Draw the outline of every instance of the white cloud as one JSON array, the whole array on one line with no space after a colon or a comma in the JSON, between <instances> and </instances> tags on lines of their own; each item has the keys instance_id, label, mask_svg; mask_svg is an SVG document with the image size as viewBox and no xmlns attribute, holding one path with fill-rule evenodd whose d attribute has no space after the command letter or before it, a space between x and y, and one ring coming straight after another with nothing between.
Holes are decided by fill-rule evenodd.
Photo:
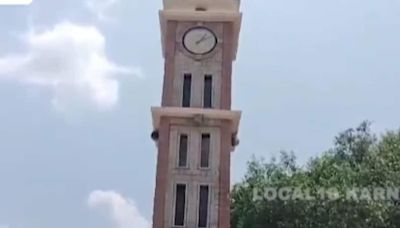
<instances>
[{"instance_id":1,"label":"white cloud","mask_svg":"<svg viewBox=\"0 0 400 228\"><path fill-rule=\"evenodd\" d=\"M110 17L109 12L113 7L117 4L118 0L86 0L86 7L96 16L98 20L103 21L113 21L112 17Z\"/></svg>"},{"instance_id":2,"label":"white cloud","mask_svg":"<svg viewBox=\"0 0 400 228\"><path fill-rule=\"evenodd\" d=\"M14 6L19 5L27 5L31 4L33 0L0 0L0 5Z\"/></svg>"},{"instance_id":3,"label":"white cloud","mask_svg":"<svg viewBox=\"0 0 400 228\"><path fill-rule=\"evenodd\" d=\"M30 32L24 36L23 40L28 49L27 53L9 55L4 57L0 57L0 80L13 80L25 84L36 86L50 90L53 95L52 103L59 111L67 111L71 108L95 108L98 110L110 110L118 101L119 82L116 76L120 74L140 74L139 70L125 68L113 63L107 56L105 52L106 41L104 36L94 26L86 26L75 24L68 22L63 22L55 26L51 29L40 32Z\"/></svg>"},{"instance_id":4,"label":"white cloud","mask_svg":"<svg viewBox=\"0 0 400 228\"><path fill-rule=\"evenodd\" d=\"M104 209L110 217L115 225L115 228L150 228L151 226L149 221L148 221L141 215L133 201L125 198L119 194L113 191L104 191L98 190L92 192L89 196L88 201L88 205L92 208Z\"/></svg>"}]
</instances>

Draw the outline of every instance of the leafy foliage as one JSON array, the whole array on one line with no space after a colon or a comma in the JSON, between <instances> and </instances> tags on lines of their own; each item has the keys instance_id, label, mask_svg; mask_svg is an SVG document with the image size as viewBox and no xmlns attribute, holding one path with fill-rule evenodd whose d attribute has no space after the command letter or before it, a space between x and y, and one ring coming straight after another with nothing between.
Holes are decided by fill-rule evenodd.
<instances>
[{"instance_id":1,"label":"leafy foliage","mask_svg":"<svg viewBox=\"0 0 400 228\"><path fill-rule=\"evenodd\" d=\"M232 228L294 227L298 228L323 227L349 227L353 228L376 227L400 227L400 206L396 199L388 199L358 200L346 198L346 192L350 188L359 187L371 189L378 187L400 187L400 131L387 132L378 139L371 131L369 122L363 122L360 126L346 130L338 135L335 139L333 148L326 152L320 157L311 159L305 167L299 167L296 163L296 159L292 153L282 152L279 160L274 159L268 163L262 159L253 158L248 164L248 169L243 181L235 185L232 194ZM318 196L319 189L336 188L338 197L334 199L321 197L317 197L313 200L305 200L299 199L283 200L278 198L270 199L254 196L260 196L260 190L270 187L281 188L286 186L298 187L306 191L310 191L312 196Z\"/></svg>"}]
</instances>

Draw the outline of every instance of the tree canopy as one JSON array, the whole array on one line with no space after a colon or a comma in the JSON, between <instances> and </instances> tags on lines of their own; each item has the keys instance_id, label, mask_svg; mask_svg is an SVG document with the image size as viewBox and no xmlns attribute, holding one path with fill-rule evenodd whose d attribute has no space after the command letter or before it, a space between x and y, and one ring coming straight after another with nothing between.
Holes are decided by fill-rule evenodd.
<instances>
[{"instance_id":1,"label":"tree canopy","mask_svg":"<svg viewBox=\"0 0 400 228\"><path fill-rule=\"evenodd\" d=\"M400 227L400 210L398 198L398 193L384 194L382 199L374 197L378 189L388 189L397 190L400 185L400 131L389 131L378 137L370 131L370 122L364 122L357 127L349 129L341 133L335 138L333 147L319 157L311 159L306 165L299 166L293 153L282 152L280 158L267 161L254 157L248 164L248 170L243 180L234 186L232 193L231 223L233 228L300 227L308 228L317 227L349 227L353 228L378 227L393 228ZM302 192L290 192L292 197L284 198L267 193L266 189L283 189L289 187L294 187ZM357 193L357 197L349 197L349 189ZM305 193L309 193L314 198L305 198ZM322 190L330 195L321 194Z\"/></svg>"}]
</instances>

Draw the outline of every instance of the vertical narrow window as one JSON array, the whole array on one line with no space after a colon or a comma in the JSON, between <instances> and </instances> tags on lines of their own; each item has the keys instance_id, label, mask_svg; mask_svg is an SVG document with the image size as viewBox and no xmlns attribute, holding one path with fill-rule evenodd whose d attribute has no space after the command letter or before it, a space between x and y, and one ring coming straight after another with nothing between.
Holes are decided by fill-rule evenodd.
<instances>
[{"instance_id":1,"label":"vertical narrow window","mask_svg":"<svg viewBox=\"0 0 400 228\"><path fill-rule=\"evenodd\" d=\"M188 146L188 137L186 134L182 134L181 136L180 134L179 145L178 163L179 168L180 167L185 167L187 166L187 162Z\"/></svg>"},{"instance_id":2,"label":"vertical narrow window","mask_svg":"<svg viewBox=\"0 0 400 228\"><path fill-rule=\"evenodd\" d=\"M205 75L204 82L204 94L203 99L204 97L203 104L204 108L212 108L212 76L210 75Z\"/></svg>"},{"instance_id":3,"label":"vertical narrow window","mask_svg":"<svg viewBox=\"0 0 400 228\"><path fill-rule=\"evenodd\" d=\"M186 185L182 184L177 184L176 189L176 195L175 210L175 214L174 225L177 226L184 226L185 215L186 203Z\"/></svg>"},{"instance_id":4,"label":"vertical narrow window","mask_svg":"<svg viewBox=\"0 0 400 228\"><path fill-rule=\"evenodd\" d=\"M201 142L201 146L200 163L200 167L203 168L208 168L209 166L210 148L210 134L202 134Z\"/></svg>"},{"instance_id":5,"label":"vertical narrow window","mask_svg":"<svg viewBox=\"0 0 400 228\"><path fill-rule=\"evenodd\" d=\"M190 107L191 96L191 92L192 76L191 74L184 74L183 89L182 106L185 107Z\"/></svg>"},{"instance_id":6,"label":"vertical narrow window","mask_svg":"<svg viewBox=\"0 0 400 228\"><path fill-rule=\"evenodd\" d=\"M208 216L209 192L209 186L203 185L201 187L200 185L199 204L199 209L198 222L198 226L199 228L203 228L207 227L208 220Z\"/></svg>"}]
</instances>

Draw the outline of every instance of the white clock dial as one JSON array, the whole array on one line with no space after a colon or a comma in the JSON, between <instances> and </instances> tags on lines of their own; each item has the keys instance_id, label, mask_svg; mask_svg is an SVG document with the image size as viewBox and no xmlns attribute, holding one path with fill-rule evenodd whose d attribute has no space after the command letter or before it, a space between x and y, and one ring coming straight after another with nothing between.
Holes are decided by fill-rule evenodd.
<instances>
[{"instance_id":1,"label":"white clock dial","mask_svg":"<svg viewBox=\"0 0 400 228\"><path fill-rule=\"evenodd\" d=\"M183 44L187 51L188 51L194 54L206 54L210 52L214 49L217 44L217 39L214 33L210 30L206 28L200 27L195 27L197 28L192 28L187 31L183 38Z\"/></svg>"}]
</instances>

